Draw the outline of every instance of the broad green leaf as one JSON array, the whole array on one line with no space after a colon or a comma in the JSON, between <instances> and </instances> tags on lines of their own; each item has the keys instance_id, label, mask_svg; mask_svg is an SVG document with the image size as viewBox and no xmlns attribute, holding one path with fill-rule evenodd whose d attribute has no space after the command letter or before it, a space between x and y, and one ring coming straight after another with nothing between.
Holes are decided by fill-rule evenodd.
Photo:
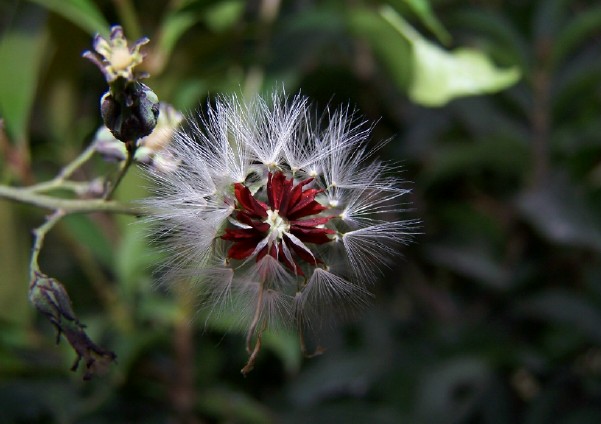
<instances>
[{"instance_id":1,"label":"broad green leaf","mask_svg":"<svg viewBox=\"0 0 601 424\"><path fill-rule=\"evenodd\" d=\"M45 18L37 14L24 17L8 31L4 33L0 45L0 106L0 115L4 118L9 137L19 143L24 143L27 138L29 119L43 63L49 46L48 38L45 28Z\"/></svg>"},{"instance_id":2,"label":"broad green leaf","mask_svg":"<svg viewBox=\"0 0 601 424\"><path fill-rule=\"evenodd\" d=\"M109 32L109 25L104 17L94 2L90 0L30 0L62 16L91 35L98 33L104 36L108 36Z\"/></svg>"},{"instance_id":3,"label":"broad green leaf","mask_svg":"<svg viewBox=\"0 0 601 424\"><path fill-rule=\"evenodd\" d=\"M414 102L426 106L442 106L457 97L497 92L510 86L517 82L520 76L519 70L515 67L504 69L497 68L490 59L478 50L467 48L460 48L449 52L427 41L410 26L406 21L390 8L383 8L381 14L400 34L410 42L412 47L413 79L409 89L409 95Z\"/></svg>"}]
</instances>

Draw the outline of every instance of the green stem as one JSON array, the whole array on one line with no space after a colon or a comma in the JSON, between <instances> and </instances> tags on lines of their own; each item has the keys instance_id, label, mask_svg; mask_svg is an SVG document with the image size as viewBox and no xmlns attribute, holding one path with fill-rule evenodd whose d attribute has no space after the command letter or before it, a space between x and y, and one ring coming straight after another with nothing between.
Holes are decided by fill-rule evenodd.
<instances>
[{"instance_id":1,"label":"green stem","mask_svg":"<svg viewBox=\"0 0 601 424\"><path fill-rule=\"evenodd\" d=\"M22 189L6 186L0 186L0 198L4 198L48 209L57 210L63 210L66 214L77 213L104 212L113 213L119 213L139 216L144 214L141 209L130 205L119 202L100 199L64 199L36 193L30 191L26 189Z\"/></svg>"},{"instance_id":2,"label":"green stem","mask_svg":"<svg viewBox=\"0 0 601 424\"><path fill-rule=\"evenodd\" d=\"M112 196L121 182L123 178L132 164L135 154L135 148L131 149L128 144L127 154L126 161L122 162L117 176L111 187L106 191L104 198L105 201L108 201Z\"/></svg>"},{"instance_id":3,"label":"green stem","mask_svg":"<svg viewBox=\"0 0 601 424\"><path fill-rule=\"evenodd\" d=\"M36 275L41 272L39 267L38 258L46 235L66 214L64 211L59 209L54 211L54 213L48 216L44 224L37 228L33 231L34 237L34 243L30 263L30 280L32 285L36 280Z\"/></svg>"},{"instance_id":4,"label":"green stem","mask_svg":"<svg viewBox=\"0 0 601 424\"><path fill-rule=\"evenodd\" d=\"M27 191L36 192L42 192L64 188L76 191L85 184L66 181L71 176L92 157L95 151L94 143L91 143L80 155L61 170L56 177L51 180L37 184L31 185L26 188Z\"/></svg>"}]
</instances>

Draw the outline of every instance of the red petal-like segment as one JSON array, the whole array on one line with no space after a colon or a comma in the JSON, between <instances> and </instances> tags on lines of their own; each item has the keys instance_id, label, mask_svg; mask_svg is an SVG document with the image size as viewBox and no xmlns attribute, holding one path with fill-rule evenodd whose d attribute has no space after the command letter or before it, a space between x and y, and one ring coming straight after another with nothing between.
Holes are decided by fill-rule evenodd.
<instances>
[{"instance_id":1,"label":"red petal-like segment","mask_svg":"<svg viewBox=\"0 0 601 424\"><path fill-rule=\"evenodd\" d=\"M288 179L282 171L268 174L266 190L268 205L255 198L247 187L240 183L234 184L234 190L238 208L235 219L251 228L227 228L221 238L234 243L228 251L228 257L235 259L245 259L251 256L259 243L267 237L271 227L265 220L268 216L267 210L277 211L279 216L290 224L289 233L295 236L304 243L324 244L333 240L329 237L336 231L322 227L333 217L310 217L328 209L314 199L323 190L303 188L314 180L309 178L294 185L293 178ZM283 252L282 242L293 252L295 256L312 265L316 265L318 261L307 251L293 242L284 232L284 238L276 241L270 246L266 246L257 253L256 257L257 261L268 255L274 257L298 275L303 275L301 268L296 262L291 262Z\"/></svg>"},{"instance_id":2,"label":"red petal-like segment","mask_svg":"<svg viewBox=\"0 0 601 424\"><path fill-rule=\"evenodd\" d=\"M254 251L258 243L258 241L254 239L247 239L249 240L238 241L233 244L229 249L227 254L229 258L236 259L240 260L248 258Z\"/></svg>"},{"instance_id":3,"label":"red petal-like segment","mask_svg":"<svg viewBox=\"0 0 601 424\"><path fill-rule=\"evenodd\" d=\"M246 211L251 212L260 217L265 218L267 217L267 206L263 203L258 201L253 197L251 192L247 187L240 183L234 183L235 194L236 198L240 204Z\"/></svg>"}]
</instances>

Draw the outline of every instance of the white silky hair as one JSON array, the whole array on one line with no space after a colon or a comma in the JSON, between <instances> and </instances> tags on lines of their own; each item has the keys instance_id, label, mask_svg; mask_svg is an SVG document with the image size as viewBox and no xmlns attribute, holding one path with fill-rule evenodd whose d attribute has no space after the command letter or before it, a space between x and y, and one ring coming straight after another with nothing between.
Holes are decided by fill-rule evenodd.
<instances>
[{"instance_id":1,"label":"white silky hair","mask_svg":"<svg viewBox=\"0 0 601 424\"><path fill-rule=\"evenodd\" d=\"M163 281L188 279L205 299L203 303L213 313L226 313L234 309L248 320L260 299L261 319L273 326L278 321L291 324L300 319L304 323L315 323L330 311L345 311L345 303L352 309L365 305L371 296L367 287L376 280L392 258L399 254L399 245L407 243L415 232L417 220L399 220L407 205L401 199L409 192L397 176L399 168L395 165L373 159L373 155L386 144L369 145L371 126L357 118L349 107L326 113L317 123L311 120L309 100L299 95L288 99L282 92L271 96L271 104L259 97L246 103L236 96L220 98L184 131L178 131L168 147L167 153L178 160L179 165L167 171L148 167L150 178L155 182L153 196L143 202L149 213L144 222L151 224L153 240L161 244L169 259L161 268ZM228 259L226 254L228 243L220 238L226 227L234 225L241 230L250 227L235 219L236 199L234 192L234 183L252 184L251 193L264 193L267 172L284 171L297 181L310 177L316 179L306 187L321 189L315 200L328 208L319 215L331 218L324 226L335 232L330 242L318 246L298 241L307 255L314 256L317 265L301 262L304 273L291 272L279 259L291 261L293 252L289 249L277 259L267 255L257 262L258 247L244 262Z\"/></svg>"}]
</instances>

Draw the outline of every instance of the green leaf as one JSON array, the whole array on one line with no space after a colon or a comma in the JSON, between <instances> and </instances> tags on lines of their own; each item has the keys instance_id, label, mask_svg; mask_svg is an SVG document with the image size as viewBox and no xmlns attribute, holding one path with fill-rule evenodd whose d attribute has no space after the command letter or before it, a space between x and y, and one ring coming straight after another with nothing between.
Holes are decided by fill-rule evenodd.
<instances>
[{"instance_id":1,"label":"green leaf","mask_svg":"<svg viewBox=\"0 0 601 424\"><path fill-rule=\"evenodd\" d=\"M244 11L244 2L237 0L226 0L218 3L207 10L206 15L206 23L209 28L217 32L225 30L233 26L241 16Z\"/></svg>"},{"instance_id":2,"label":"green leaf","mask_svg":"<svg viewBox=\"0 0 601 424\"><path fill-rule=\"evenodd\" d=\"M427 41L419 34L401 17L389 7L381 9L382 16L405 38L411 43L413 51L412 59L413 65L413 79L409 89L409 95L414 102L426 106L442 106L457 97L497 92L511 86L519 80L520 73L517 67L502 69L497 68L490 59L478 50L467 48L460 48L449 52Z\"/></svg>"},{"instance_id":3,"label":"green leaf","mask_svg":"<svg viewBox=\"0 0 601 424\"><path fill-rule=\"evenodd\" d=\"M98 33L104 36L109 36L109 25L104 17L93 1L85 0L29 0L62 16L91 35Z\"/></svg>"},{"instance_id":4,"label":"green leaf","mask_svg":"<svg viewBox=\"0 0 601 424\"><path fill-rule=\"evenodd\" d=\"M302 360L302 356L299 344L299 339L297 334L292 332L279 331L277 332L266 332L263 339L265 347L266 347L276 353L278 357L282 360L284 367L288 373L293 373L298 372Z\"/></svg>"},{"instance_id":5,"label":"green leaf","mask_svg":"<svg viewBox=\"0 0 601 424\"><path fill-rule=\"evenodd\" d=\"M562 60L563 60L578 47L579 44L587 40L591 40L592 35L601 33L601 5L600 7L590 8L573 18L563 29L557 38L556 42L552 44L551 63L552 67L558 66Z\"/></svg>"},{"instance_id":6,"label":"green leaf","mask_svg":"<svg viewBox=\"0 0 601 424\"><path fill-rule=\"evenodd\" d=\"M26 229L21 227L18 217L19 213L15 205L2 201L0 205L0 243L0 268L2 275L0 287L0 320L15 323L22 325L31 317L33 310L28 304L27 298L29 278L28 273L28 259L30 247L25 241L27 233Z\"/></svg>"},{"instance_id":7,"label":"green leaf","mask_svg":"<svg viewBox=\"0 0 601 424\"><path fill-rule=\"evenodd\" d=\"M158 50L160 54L160 62L161 68L167 62L177 42L185 32L198 22L199 18L194 12L187 12L177 11L166 15L161 25L158 42Z\"/></svg>"},{"instance_id":8,"label":"green leaf","mask_svg":"<svg viewBox=\"0 0 601 424\"><path fill-rule=\"evenodd\" d=\"M406 90L411 76L410 45L403 39L398 37L398 33L394 29L387 25L380 15L369 10L359 8L347 14L347 18L350 31L358 36L367 40L382 66L390 76L395 84L402 90Z\"/></svg>"},{"instance_id":9,"label":"green leaf","mask_svg":"<svg viewBox=\"0 0 601 424\"><path fill-rule=\"evenodd\" d=\"M203 412L216 418L220 422L242 422L252 424L273 423L273 418L268 409L263 405L245 393L234 391L224 388L213 388L204 392L198 396L198 406Z\"/></svg>"},{"instance_id":10,"label":"green leaf","mask_svg":"<svg viewBox=\"0 0 601 424\"><path fill-rule=\"evenodd\" d=\"M105 266L110 266L113 261L113 247L107 237L94 221L85 215L71 215L63 220L65 226L70 235L79 243L86 248Z\"/></svg>"},{"instance_id":11,"label":"green leaf","mask_svg":"<svg viewBox=\"0 0 601 424\"><path fill-rule=\"evenodd\" d=\"M467 10L463 10L453 15L452 22L456 25L464 29L468 29L477 35L477 43L483 43L486 39L494 50L495 57L503 60L507 63L515 63L524 73L528 73L534 59L532 56L529 43L523 36L513 22L506 16L490 12L470 8ZM489 48L489 52L493 51Z\"/></svg>"},{"instance_id":12,"label":"green leaf","mask_svg":"<svg viewBox=\"0 0 601 424\"><path fill-rule=\"evenodd\" d=\"M4 118L7 130L11 138L20 143L25 143L27 136L29 119L41 72L49 43L45 27L45 17L39 13L29 15L18 22L8 31L4 33L0 45L0 107L0 115Z\"/></svg>"},{"instance_id":13,"label":"green leaf","mask_svg":"<svg viewBox=\"0 0 601 424\"><path fill-rule=\"evenodd\" d=\"M421 19L424 24L443 44L448 45L451 41L451 36L434 14L431 8L429 1L425 0L404 0L414 13Z\"/></svg>"}]
</instances>

